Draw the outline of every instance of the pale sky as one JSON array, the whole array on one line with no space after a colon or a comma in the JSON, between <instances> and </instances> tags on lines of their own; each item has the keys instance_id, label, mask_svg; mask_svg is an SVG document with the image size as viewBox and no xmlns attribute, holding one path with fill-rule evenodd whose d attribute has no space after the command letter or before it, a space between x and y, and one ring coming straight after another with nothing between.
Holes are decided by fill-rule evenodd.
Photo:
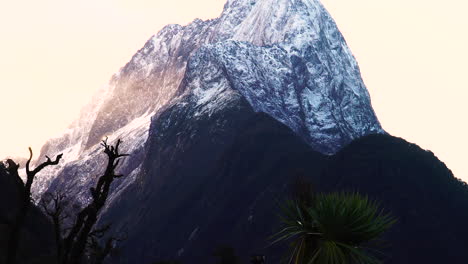
<instances>
[{"instance_id":1,"label":"pale sky","mask_svg":"<svg viewBox=\"0 0 468 264\"><path fill-rule=\"evenodd\" d=\"M0 146L0 156L27 156L27 147L32 146L38 153L42 144L49 138L61 133L78 114L80 109L90 98L95 91L105 85L113 73L123 66L144 43L163 26L169 23L185 24L198 17L204 19L218 17L226 0L40 0L0 0L0 109L1 113ZM363 78L371 95L373 106L385 130L392 134L406 139L434 152L454 172L455 176L468 182L468 156L465 152L468 147L467 136L468 92L468 15L468 3L463 0L385 0L322 0L343 33L360 66Z\"/></svg>"}]
</instances>

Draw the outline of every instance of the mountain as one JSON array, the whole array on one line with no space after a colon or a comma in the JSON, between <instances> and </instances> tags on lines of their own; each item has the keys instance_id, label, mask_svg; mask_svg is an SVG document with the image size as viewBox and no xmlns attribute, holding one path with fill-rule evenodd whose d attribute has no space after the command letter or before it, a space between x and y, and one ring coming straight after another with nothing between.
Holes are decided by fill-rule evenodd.
<instances>
[{"instance_id":1,"label":"mountain","mask_svg":"<svg viewBox=\"0 0 468 264\"><path fill-rule=\"evenodd\" d=\"M263 0L232 0L227 2L219 18L206 21L196 20L186 26L172 25L167 26L149 40L118 73L113 76L107 88L99 92L88 106L84 108L81 115L63 136L49 141L41 150L42 155L63 152L66 163L54 169L36 182L35 193L37 198L51 186L64 186L84 203L89 189L99 167L95 165L100 161L98 144L103 137L122 138L127 142L125 151L132 154L132 159L123 164L123 172L130 175L118 189L123 189L133 181L141 169L142 156L150 125L161 111L181 101L191 101L190 107L199 108L196 118L201 118L223 108L225 102L232 95L244 97L256 112L264 112L289 127L317 151L331 155L353 139L370 133L383 132L371 106L369 95L361 79L358 67L342 36L328 13L317 0L283 0L279 1Z\"/></svg>"},{"instance_id":2,"label":"mountain","mask_svg":"<svg viewBox=\"0 0 468 264\"><path fill-rule=\"evenodd\" d=\"M107 136L110 140L123 139L122 151L131 154L120 166L120 171L125 177L114 182L108 202L100 220L100 224L112 223L112 233L125 234L126 240L121 242L119 252L112 257L109 263L146 263L166 259L180 259L185 263L213 262L212 253L218 246L232 246L245 262L250 254L265 254L273 264L284 251L274 247L267 247L267 238L278 226L277 203L288 195L289 185L298 175L308 177L318 191L345 190L359 190L383 201L401 221L397 227L411 235L394 230L387 238L394 248L386 253L389 263L404 263L406 257L416 263L423 250L407 251L411 244L434 242L423 249L443 251L448 242L462 243L455 231L467 217L455 209L465 206L466 189L439 160L413 145L385 134L376 117L355 60L331 17L318 0L229 0L219 18L205 21L196 20L186 26L168 25L151 38L111 80L108 86L97 94L80 116L61 137L50 140L41 150L41 156L63 153L65 162L46 171L34 183L36 200L46 191L62 190L82 204L89 200L89 190L102 172L105 160L99 141ZM455 238L451 240L439 228L448 222L457 216L456 224L447 229ZM433 253L456 262L466 256L454 252L450 257L441 252ZM438 188L438 184L462 199L446 198ZM425 183L420 173L430 174L434 182ZM457 207L444 207L442 203L455 203ZM427 216L433 224L420 224ZM437 220L428 216L437 212ZM438 237L432 241L428 234Z\"/></svg>"}]
</instances>

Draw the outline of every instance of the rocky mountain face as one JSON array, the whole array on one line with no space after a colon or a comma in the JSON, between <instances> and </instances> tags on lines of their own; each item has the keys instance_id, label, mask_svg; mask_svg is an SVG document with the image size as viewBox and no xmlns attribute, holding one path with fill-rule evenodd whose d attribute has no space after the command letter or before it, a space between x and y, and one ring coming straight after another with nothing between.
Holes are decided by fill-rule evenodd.
<instances>
[{"instance_id":1,"label":"rocky mountain face","mask_svg":"<svg viewBox=\"0 0 468 264\"><path fill-rule=\"evenodd\" d=\"M193 264L205 259L217 244L233 244L248 255L253 250L264 251L264 240L274 227L274 200L285 193L294 167L305 166L310 171L320 168L327 155L334 154L354 139L370 134L383 132L371 106L369 95L363 83L357 64L333 20L318 0L228 0L220 17L212 20L196 20L186 26L170 25L151 38L111 80L107 88L100 91L63 136L51 140L43 147L41 156L64 152L64 163L49 170L36 180L34 189L37 200L45 191L62 190L82 204L89 200L89 191L104 168L105 156L101 154L100 140L108 136L110 141L120 138L124 140L122 151L131 154L121 165L120 172L127 176L115 183L101 222L113 222L113 231L128 233L128 239L123 243L121 253L112 263L141 263L164 258L181 258Z\"/></svg>"}]
</instances>

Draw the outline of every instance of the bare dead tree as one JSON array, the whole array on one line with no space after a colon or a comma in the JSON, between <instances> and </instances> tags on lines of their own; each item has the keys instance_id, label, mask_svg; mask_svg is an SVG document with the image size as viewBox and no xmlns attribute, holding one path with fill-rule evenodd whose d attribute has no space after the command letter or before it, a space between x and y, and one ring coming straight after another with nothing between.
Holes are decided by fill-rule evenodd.
<instances>
[{"instance_id":1,"label":"bare dead tree","mask_svg":"<svg viewBox=\"0 0 468 264\"><path fill-rule=\"evenodd\" d=\"M26 172L27 180L25 185L18 174L19 164L17 164L12 160L7 160L9 174L17 179L17 184L20 189L21 199L21 206L16 217L16 220L9 235L7 257L7 264L15 264L16 262L17 253L21 230L22 230L28 212L31 205L31 187L36 176L41 170L48 166L57 165L62 157L62 153L56 156L55 160L51 160L47 155L46 158L47 160L32 170L30 168L30 164L33 157L33 153L31 148L29 148L30 156L26 164Z\"/></svg>"},{"instance_id":2,"label":"bare dead tree","mask_svg":"<svg viewBox=\"0 0 468 264\"><path fill-rule=\"evenodd\" d=\"M104 148L104 152L108 158L108 162L104 174L99 177L96 187L90 189L92 201L79 212L74 223L69 232L63 240L63 252L60 263L65 264L81 264L87 249L91 243L95 249L99 249L99 258L102 262L112 249L114 243L117 239L112 237L107 240L103 247L98 244L101 237L109 228L93 229L96 223L100 212L104 206L109 194L110 187L114 179L123 177L123 175L114 173L122 158L129 155L119 153L119 147L122 141L119 139L114 146L108 144L106 138L101 144Z\"/></svg>"},{"instance_id":3,"label":"bare dead tree","mask_svg":"<svg viewBox=\"0 0 468 264\"><path fill-rule=\"evenodd\" d=\"M40 204L43 212L51 219L53 226L56 245L58 264L64 256L63 247L63 238L71 228L69 219L74 215L79 205L73 204L71 200L67 198L66 194L62 191L56 191L54 192L48 192L43 195ZM125 235L113 236L108 235L111 225L109 224L99 228L95 228L89 235L86 247L86 258L85 262L88 264L99 264L103 263L106 257L116 249L116 244L121 241L125 240ZM99 242L105 239L105 241L103 245Z\"/></svg>"},{"instance_id":4,"label":"bare dead tree","mask_svg":"<svg viewBox=\"0 0 468 264\"><path fill-rule=\"evenodd\" d=\"M56 191L53 193L48 192L43 195L40 204L44 213L49 216L52 221L57 252L57 257L60 262L61 257L63 254L63 241L62 237L66 229L64 225L65 222L70 216L69 212L67 211L69 203L69 201L64 193L60 191Z\"/></svg>"}]
</instances>

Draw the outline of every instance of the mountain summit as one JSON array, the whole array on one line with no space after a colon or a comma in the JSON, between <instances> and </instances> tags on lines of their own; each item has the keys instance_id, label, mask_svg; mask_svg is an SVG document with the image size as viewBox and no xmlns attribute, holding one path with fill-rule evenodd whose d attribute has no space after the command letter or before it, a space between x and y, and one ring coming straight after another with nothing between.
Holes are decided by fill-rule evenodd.
<instances>
[{"instance_id":1,"label":"mountain summit","mask_svg":"<svg viewBox=\"0 0 468 264\"><path fill-rule=\"evenodd\" d=\"M318 0L231 0L226 3L220 18L204 21L197 19L185 26L168 25L146 43L120 71L113 76L108 86L97 94L91 103L84 108L79 119L74 122L63 136L49 141L42 149L42 154L64 152L67 162L49 175L70 174L78 167L83 174L83 161L93 160L100 141L105 136L125 139L129 146L128 153L141 153L147 140L151 117L172 105L185 100L191 101L185 106L198 109L195 118L223 109L225 102L229 97L238 96L244 97L256 112L263 112L286 125L317 151L327 154L333 154L352 140L367 134L383 132L371 106L369 95L361 78L358 66L335 23ZM36 183L36 196L47 190L55 177L51 176ZM94 173L90 166L81 177L79 186L87 182L88 173ZM139 166L132 166L129 174Z\"/></svg>"},{"instance_id":2,"label":"mountain summit","mask_svg":"<svg viewBox=\"0 0 468 264\"><path fill-rule=\"evenodd\" d=\"M267 113L291 128L319 151L330 154L335 152L352 139L381 129L371 107L369 96L361 79L358 67L336 25L319 2L311 0L258 0L228 1L220 18L207 21L196 20L187 26L169 25L151 39L113 79L110 86L113 91L100 108L91 129L85 147L91 147L104 135L114 132L145 113L157 111L181 93L200 92L210 90L205 87L198 89L191 84L189 90L184 90L182 79L198 73L195 63L206 63L204 57L212 55L219 67L226 68L225 76L230 78L229 88L242 94L257 111Z\"/></svg>"}]
</instances>

